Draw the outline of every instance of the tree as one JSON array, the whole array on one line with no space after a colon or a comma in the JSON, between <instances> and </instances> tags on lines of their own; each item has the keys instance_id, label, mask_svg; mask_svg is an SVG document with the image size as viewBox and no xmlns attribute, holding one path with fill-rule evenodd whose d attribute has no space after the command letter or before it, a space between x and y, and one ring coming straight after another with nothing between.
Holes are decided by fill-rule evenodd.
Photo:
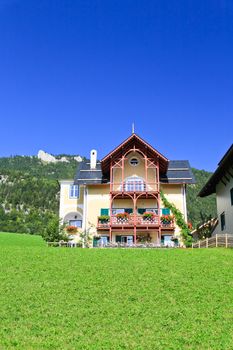
<instances>
[{"instance_id":1,"label":"tree","mask_svg":"<svg viewBox=\"0 0 233 350\"><path fill-rule=\"evenodd\" d=\"M64 225L61 225L61 221L57 215L54 215L49 221L47 225L43 231L42 234L43 239L48 242L58 242L61 240L67 241L68 239L68 238L64 230Z\"/></svg>"}]
</instances>

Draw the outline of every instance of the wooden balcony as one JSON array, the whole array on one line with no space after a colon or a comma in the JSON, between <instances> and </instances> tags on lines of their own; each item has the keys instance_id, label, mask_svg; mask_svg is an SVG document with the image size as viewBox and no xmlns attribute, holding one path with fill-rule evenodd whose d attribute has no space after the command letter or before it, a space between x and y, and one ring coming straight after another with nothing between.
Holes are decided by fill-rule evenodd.
<instances>
[{"instance_id":1,"label":"wooden balcony","mask_svg":"<svg viewBox=\"0 0 233 350\"><path fill-rule=\"evenodd\" d=\"M159 215L155 215L151 218L144 218L143 215L131 215L127 218L120 218L116 215L112 215L108 220L100 220L98 217L97 229L102 230L108 230L111 224L112 229L127 229L135 227L147 229L152 228L156 228L160 227L165 230L170 230L174 229L174 221L171 222L166 224L162 222Z\"/></svg>"},{"instance_id":2,"label":"wooden balcony","mask_svg":"<svg viewBox=\"0 0 233 350\"><path fill-rule=\"evenodd\" d=\"M110 183L112 184L110 186L112 194L113 193L144 193L142 192L148 193L152 192L153 193L158 193L159 191L159 186L158 182L154 182L136 181L128 181L124 182L115 183L117 182Z\"/></svg>"}]
</instances>

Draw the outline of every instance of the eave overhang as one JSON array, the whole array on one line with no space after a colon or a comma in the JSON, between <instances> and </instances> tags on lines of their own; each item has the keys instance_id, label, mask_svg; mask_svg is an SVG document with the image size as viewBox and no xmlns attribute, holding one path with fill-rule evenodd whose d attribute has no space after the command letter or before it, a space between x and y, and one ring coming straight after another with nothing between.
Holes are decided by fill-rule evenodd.
<instances>
[{"instance_id":1,"label":"eave overhang","mask_svg":"<svg viewBox=\"0 0 233 350\"><path fill-rule=\"evenodd\" d=\"M233 177L233 143L231 146L225 154L218 164L218 167L211 177L209 179L205 185L201 190L198 195L198 196L203 197L205 197L212 194L216 192L216 187L219 182L222 181L224 182L224 177Z\"/></svg>"}]
</instances>

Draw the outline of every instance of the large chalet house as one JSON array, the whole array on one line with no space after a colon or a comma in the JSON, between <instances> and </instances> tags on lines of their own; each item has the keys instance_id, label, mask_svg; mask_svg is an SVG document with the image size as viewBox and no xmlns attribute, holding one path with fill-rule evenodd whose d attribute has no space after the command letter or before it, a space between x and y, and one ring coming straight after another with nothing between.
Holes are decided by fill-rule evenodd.
<instances>
[{"instance_id":1,"label":"large chalet house","mask_svg":"<svg viewBox=\"0 0 233 350\"><path fill-rule=\"evenodd\" d=\"M109 242L113 243L118 242L129 244L146 241L158 244L169 244L176 236L179 241L180 230L172 216L170 209L164 206L160 194L162 190L167 199L171 202L182 212L187 222L186 195L186 185L195 182L188 160L169 160L140 137L134 133L104 157L101 161L97 161L97 150L91 150L90 160L79 162L76 175L74 180L60 180L60 218L69 225L77 226L84 231L91 230L93 235L100 237L99 242L104 245Z\"/></svg>"},{"instance_id":2,"label":"large chalet house","mask_svg":"<svg viewBox=\"0 0 233 350\"><path fill-rule=\"evenodd\" d=\"M205 197L210 195L216 193L217 210L218 218L218 224L214 230L213 234L224 234L226 233L233 234L233 143L220 161L216 170L205 185L201 190L199 194L200 197Z\"/></svg>"}]
</instances>

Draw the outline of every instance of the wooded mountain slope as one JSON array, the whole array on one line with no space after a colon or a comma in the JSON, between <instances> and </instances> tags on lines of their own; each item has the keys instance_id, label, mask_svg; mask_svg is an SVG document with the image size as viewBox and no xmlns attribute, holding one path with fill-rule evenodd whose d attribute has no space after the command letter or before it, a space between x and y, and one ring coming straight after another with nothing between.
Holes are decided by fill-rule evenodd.
<instances>
[{"instance_id":1,"label":"wooded mountain slope","mask_svg":"<svg viewBox=\"0 0 233 350\"><path fill-rule=\"evenodd\" d=\"M78 162L72 156L60 155L56 158L66 156L69 162L65 162L44 164L36 157L31 157L17 156L0 158L0 231L17 232L23 232L35 234L40 234L54 213L58 213L59 201L59 179L73 179ZM211 174L203 170L193 169L198 184L189 186L187 192L187 202L189 219L195 226L199 223L216 214L215 199L213 195L202 200L196 196L200 189L207 180Z\"/></svg>"}]
</instances>

